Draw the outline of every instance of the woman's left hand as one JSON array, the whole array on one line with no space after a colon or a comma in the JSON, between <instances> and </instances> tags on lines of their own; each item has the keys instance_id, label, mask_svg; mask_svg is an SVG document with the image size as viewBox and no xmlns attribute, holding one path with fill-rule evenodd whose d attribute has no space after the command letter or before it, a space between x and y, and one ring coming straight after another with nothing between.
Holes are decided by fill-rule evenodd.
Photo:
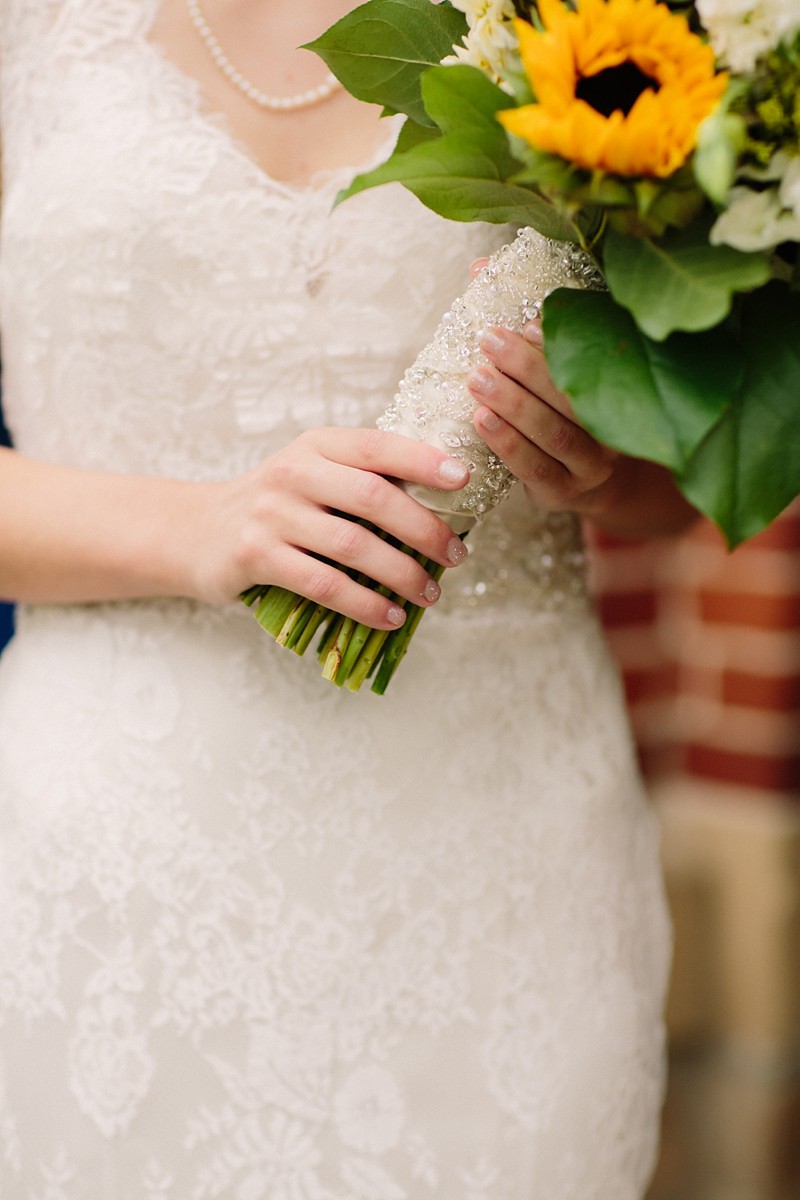
<instances>
[{"instance_id":1,"label":"woman's left hand","mask_svg":"<svg viewBox=\"0 0 800 1200\"><path fill-rule=\"evenodd\" d=\"M478 406L474 416L475 426L481 437L524 485L533 502L549 510L591 510L599 490L610 481L620 455L597 441L578 424L567 397L554 386L542 349L541 325L534 321L520 335L499 327L489 327L482 337L481 348L491 364L476 367L467 379L468 387Z\"/></svg>"}]
</instances>

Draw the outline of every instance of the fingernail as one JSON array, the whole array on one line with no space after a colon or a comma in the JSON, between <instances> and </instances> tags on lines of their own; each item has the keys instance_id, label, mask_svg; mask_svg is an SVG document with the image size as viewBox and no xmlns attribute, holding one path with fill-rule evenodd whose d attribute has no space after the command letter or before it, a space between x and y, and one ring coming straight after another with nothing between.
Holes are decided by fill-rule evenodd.
<instances>
[{"instance_id":1,"label":"fingernail","mask_svg":"<svg viewBox=\"0 0 800 1200\"><path fill-rule=\"evenodd\" d=\"M406 619L406 613L400 606L391 606L387 613L387 620L396 627L403 625Z\"/></svg>"},{"instance_id":2,"label":"fingernail","mask_svg":"<svg viewBox=\"0 0 800 1200\"><path fill-rule=\"evenodd\" d=\"M445 483L464 483L468 474L465 466L453 458L448 457L442 461L437 469L437 474L440 480Z\"/></svg>"},{"instance_id":3,"label":"fingernail","mask_svg":"<svg viewBox=\"0 0 800 1200\"><path fill-rule=\"evenodd\" d=\"M464 544L459 538L453 537L448 543L446 550L446 557L452 565L457 565L463 562L467 556L467 550Z\"/></svg>"},{"instance_id":4,"label":"fingernail","mask_svg":"<svg viewBox=\"0 0 800 1200\"><path fill-rule=\"evenodd\" d=\"M441 593L441 589L435 580L429 578L422 593L422 598L431 603L439 599Z\"/></svg>"},{"instance_id":5,"label":"fingernail","mask_svg":"<svg viewBox=\"0 0 800 1200\"><path fill-rule=\"evenodd\" d=\"M539 322L531 322L524 327L521 335L531 344L537 346L542 346L543 342L543 335L541 326Z\"/></svg>"},{"instance_id":6,"label":"fingernail","mask_svg":"<svg viewBox=\"0 0 800 1200\"><path fill-rule=\"evenodd\" d=\"M480 348L489 353L496 353L502 350L506 344L506 338L500 331L492 328L484 331L480 339Z\"/></svg>"},{"instance_id":7,"label":"fingernail","mask_svg":"<svg viewBox=\"0 0 800 1200\"><path fill-rule=\"evenodd\" d=\"M470 389L479 393L489 395L494 392L496 384L495 378L491 372L485 368L479 367L470 372L467 379L467 384Z\"/></svg>"},{"instance_id":8,"label":"fingernail","mask_svg":"<svg viewBox=\"0 0 800 1200\"><path fill-rule=\"evenodd\" d=\"M503 422L492 410L485 408L477 410L476 417L477 421L483 428L489 432L495 432L501 428Z\"/></svg>"}]
</instances>

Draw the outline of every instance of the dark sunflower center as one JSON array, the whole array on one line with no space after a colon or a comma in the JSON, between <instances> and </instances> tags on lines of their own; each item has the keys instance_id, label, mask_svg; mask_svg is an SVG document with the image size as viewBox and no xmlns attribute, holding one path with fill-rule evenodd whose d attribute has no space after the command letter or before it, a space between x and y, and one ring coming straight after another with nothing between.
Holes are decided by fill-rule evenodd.
<instances>
[{"instance_id":1,"label":"dark sunflower center","mask_svg":"<svg viewBox=\"0 0 800 1200\"><path fill-rule=\"evenodd\" d=\"M655 92L659 90L659 82L645 73L633 62L627 60L616 66L607 68L591 76L584 76L579 79L576 89L576 97L588 104L604 117L609 117L613 111L620 110L626 117L642 93L649 88Z\"/></svg>"}]
</instances>

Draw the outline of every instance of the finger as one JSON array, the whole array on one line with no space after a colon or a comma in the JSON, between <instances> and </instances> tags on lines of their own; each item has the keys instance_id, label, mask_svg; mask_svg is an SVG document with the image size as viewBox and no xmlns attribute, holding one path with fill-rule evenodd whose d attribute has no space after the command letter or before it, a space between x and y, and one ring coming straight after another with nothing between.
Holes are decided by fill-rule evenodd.
<instances>
[{"instance_id":1,"label":"finger","mask_svg":"<svg viewBox=\"0 0 800 1200\"><path fill-rule=\"evenodd\" d=\"M563 464L577 477L591 477L607 457L607 451L584 430L539 396L534 394L491 366L485 366L472 371L469 381L470 392L489 409L520 432L525 438ZM481 424L486 428L485 419Z\"/></svg>"},{"instance_id":2,"label":"finger","mask_svg":"<svg viewBox=\"0 0 800 1200\"><path fill-rule=\"evenodd\" d=\"M566 416L572 418L574 414L568 397L557 388L551 376L547 362L541 347L530 340L540 328L533 322L525 328L528 332L527 338L499 326L493 326L484 331L480 341L481 350L497 369L543 399L546 403Z\"/></svg>"},{"instance_id":3,"label":"finger","mask_svg":"<svg viewBox=\"0 0 800 1200\"><path fill-rule=\"evenodd\" d=\"M360 518L380 528L398 540L444 566L456 566L466 558L466 547L443 520L410 496L395 483L380 475L331 463L325 479L310 478L307 483L307 496L320 506ZM360 559L352 564L365 569ZM329 554L341 561L337 554Z\"/></svg>"},{"instance_id":4,"label":"finger","mask_svg":"<svg viewBox=\"0 0 800 1200\"><path fill-rule=\"evenodd\" d=\"M489 446L506 464L512 473L531 487L542 488L552 501L556 495L563 500L598 486L609 477L616 454L593 439L580 427L503 377L497 393L477 408L475 415L476 429Z\"/></svg>"},{"instance_id":5,"label":"finger","mask_svg":"<svg viewBox=\"0 0 800 1200\"><path fill-rule=\"evenodd\" d=\"M416 483L440 490L456 490L466 485L469 478L468 469L445 452L423 442L394 433L375 429L333 429L316 430L309 435L322 455L330 461L372 472L378 475Z\"/></svg>"},{"instance_id":6,"label":"finger","mask_svg":"<svg viewBox=\"0 0 800 1200\"><path fill-rule=\"evenodd\" d=\"M482 257L473 261L470 266L470 273L473 279L487 265L489 261L488 257Z\"/></svg>"},{"instance_id":7,"label":"finger","mask_svg":"<svg viewBox=\"0 0 800 1200\"><path fill-rule=\"evenodd\" d=\"M442 591L438 584L412 554L403 551L381 537L372 529L339 514L321 512L305 542L307 548L320 556L353 569L412 603L426 607L436 603Z\"/></svg>"},{"instance_id":8,"label":"finger","mask_svg":"<svg viewBox=\"0 0 800 1200\"><path fill-rule=\"evenodd\" d=\"M457 565L466 558L466 548L441 519L396 485L391 479L399 478L440 490L464 485L470 476L466 467L435 448L395 434L369 430L326 430L321 443L322 457L317 453L299 458L290 467L293 489L323 508L332 509L370 521L402 542L445 566Z\"/></svg>"},{"instance_id":9,"label":"finger","mask_svg":"<svg viewBox=\"0 0 800 1200\"><path fill-rule=\"evenodd\" d=\"M474 418L477 431L492 451L506 464L513 475L536 493L539 499L548 506L554 506L574 491L574 480L566 467L524 436L518 429L485 406L479 406Z\"/></svg>"},{"instance_id":10,"label":"finger","mask_svg":"<svg viewBox=\"0 0 800 1200\"><path fill-rule=\"evenodd\" d=\"M273 564L272 577L275 583L308 598L314 602L374 628L390 630L398 628L406 621L406 612L394 596L386 596L361 584L333 566L291 547L285 547Z\"/></svg>"}]
</instances>

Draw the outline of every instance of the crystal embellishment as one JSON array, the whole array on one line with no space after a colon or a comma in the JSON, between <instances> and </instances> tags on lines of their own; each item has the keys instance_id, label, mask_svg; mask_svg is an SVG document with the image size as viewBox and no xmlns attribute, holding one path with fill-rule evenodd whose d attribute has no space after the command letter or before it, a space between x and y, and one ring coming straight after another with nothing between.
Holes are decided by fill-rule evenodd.
<instances>
[{"instance_id":1,"label":"crystal embellishment","mask_svg":"<svg viewBox=\"0 0 800 1200\"><path fill-rule=\"evenodd\" d=\"M425 505L443 516L458 533L465 532L507 495L514 480L504 463L490 451L473 427L473 416L476 405L466 385L466 377L474 367L488 361L478 345L485 328L496 324L518 332L539 314L546 295L559 287L602 287L602 278L594 261L574 244L549 240L530 228L523 228L513 242L500 249L443 317L430 343L422 350L401 381L393 402L379 421L380 427L442 448L469 468L471 475L469 485L455 493L445 493L410 485L408 490Z\"/></svg>"}]
</instances>

